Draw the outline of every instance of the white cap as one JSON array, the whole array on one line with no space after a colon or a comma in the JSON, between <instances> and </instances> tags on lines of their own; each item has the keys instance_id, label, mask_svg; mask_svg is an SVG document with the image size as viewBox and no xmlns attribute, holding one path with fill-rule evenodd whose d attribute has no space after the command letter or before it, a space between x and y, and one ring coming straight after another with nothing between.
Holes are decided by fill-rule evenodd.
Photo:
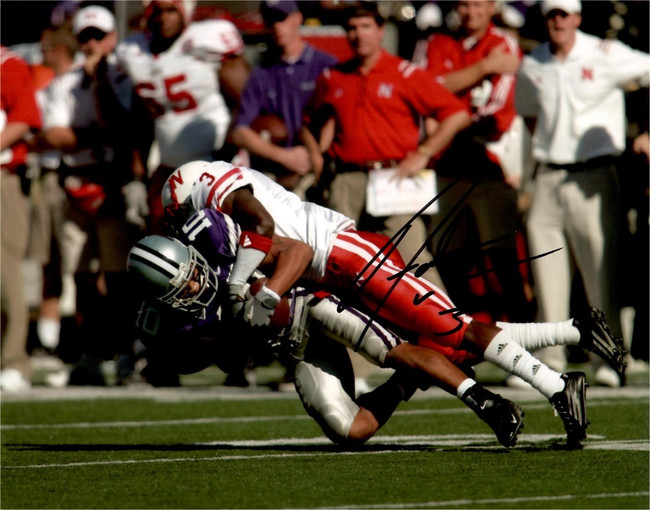
<instances>
[{"instance_id":1,"label":"white cap","mask_svg":"<svg viewBox=\"0 0 650 510\"><path fill-rule=\"evenodd\" d=\"M547 16L550 11L554 10L560 10L565 12L569 14L581 12L581 0L542 0L541 3L541 11L544 16Z\"/></svg>"},{"instance_id":2,"label":"white cap","mask_svg":"<svg viewBox=\"0 0 650 510\"><path fill-rule=\"evenodd\" d=\"M101 6L94 5L83 8L76 13L73 20L73 30L76 36L85 29L88 28L95 28L107 33L113 32L115 29L115 19L112 13L107 9Z\"/></svg>"}]
</instances>

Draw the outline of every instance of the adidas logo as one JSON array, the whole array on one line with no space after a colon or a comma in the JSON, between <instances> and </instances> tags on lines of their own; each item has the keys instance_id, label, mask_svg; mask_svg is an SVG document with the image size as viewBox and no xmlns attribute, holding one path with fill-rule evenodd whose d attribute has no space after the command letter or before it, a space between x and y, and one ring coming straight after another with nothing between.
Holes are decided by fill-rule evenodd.
<instances>
[{"instance_id":1,"label":"adidas logo","mask_svg":"<svg viewBox=\"0 0 650 510\"><path fill-rule=\"evenodd\" d=\"M541 365L537 364L532 367L532 374L535 375L538 371Z\"/></svg>"},{"instance_id":2,"label":"adidas logo","mask_svg":"<svg viewBox=\"0 0 650 510\"><path fill-rule=\"evenodd\" d=\"M513 365L512 365L513 367L516 366L521 357L521 355L519 355L515 357L513 361Z\"/></svg>"},{"instance_id":3,"label":"adidas logo","mask_svg":"<svg viewBox=\"0 0 650 510\"><path fill-rule=\"evenodd\" d=\"M498 345L497 351L497 355L500 355L502 351L508 344L506 343L502 343Z\"/></svg>"},{"instance_id":4,"label":"adidas logo","mask_svg":"<svg viewBox=\"0 0 650 510\"><path fill-rule=\"evenodd\" d=\"M245 236L242 243L242 246L246 248L252 245L252 242L248 236Z\"/></svg>"}]
</instances>

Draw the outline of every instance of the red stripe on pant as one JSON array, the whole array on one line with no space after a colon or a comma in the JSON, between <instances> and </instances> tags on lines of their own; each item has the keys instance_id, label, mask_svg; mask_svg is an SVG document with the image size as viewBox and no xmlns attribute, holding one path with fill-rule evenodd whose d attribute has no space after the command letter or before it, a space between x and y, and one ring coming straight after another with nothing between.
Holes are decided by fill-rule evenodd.
<instances>
[{"instance_id":1,"label":"red stripe on pant","mask_svg":"<svg viewBox=\"0 0 650 510\"><path fill-rule=\"evenodd\" d=\"M471 319L458 311L449 297L440 289L429 282L404 271L405 265L396 249L389 255L392 245L384 235L351 230L338 234L326 266L325 283L337 286L345 293L352 290L372 311L376 311L379 316L406 329L420 334L420 344L441 352L457 365L474 356L458 348Z\"/></svg>"}]
</instances>

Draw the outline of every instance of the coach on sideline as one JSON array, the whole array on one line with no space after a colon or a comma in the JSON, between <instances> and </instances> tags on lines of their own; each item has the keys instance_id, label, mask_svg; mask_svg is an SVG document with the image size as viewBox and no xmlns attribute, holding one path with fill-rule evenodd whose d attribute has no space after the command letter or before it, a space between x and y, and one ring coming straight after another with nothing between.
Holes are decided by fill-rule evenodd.
<instances>
[{"instance_id":1,"label":"coach on sideline","mask_svg":"<svg viewBox=\"0 0 650 510\"><path fill-rule=\"evenodd\" d=\"M433 76L410 62L388 53L382 46L385 20L379 13L375 2L358 2L347 14L346 30L349 43L355 55L352 59L324 72L319 78L314 95L305 115L305 124L310 132L304 134L312 157L316 175L320 174L321 184L329 189L329 207L355 220L360 229L379 232L391 237L406 225L410 227L397 248L408 263L426 242L426 230L422 218L412 219L410 214L385 217L372 217L365 213L366 193L369 172L384 168L397 168L400 178L414 177L446 147L458 132L470 125L470 116L462 102L443 86L436 82ZM438 127L420 144L420 119L417 114L438 120ZM432 283L443 287L436 270L430 268L423 276ZM423 266L431 260L421 252L414 261ZM326 150L324 162L320 150ZM333 137L329 144L328 135Z\"/></svg>"},{"instance_id":2,"label":"coach on sideline","mask_svg":"<svg viewBox=\"0 0 650 510\"><path fill-rule=\"evenodd\" d=\"M535 187L527 223L530 251L534 254L564 248L552 255L532 261L540 321L562 321L570 316L571 266L573 259L582 276L589 305L604 311L615 334L621 335L618 267L619 232L623 224L616 165L619 156L625 148L625 113L623 85L636 80L647 86L650 66L650 56L614 40L603 40L578 30L582 20L580 0L542 1L541 6L550 40L539 46L522 61L516 91L516 108L533 132L533 157L539 164L535 179ZM558 371L567 366L564 350L553 347L551 352L543 352L539 357ZM602 365L595 373L596 382L610 386L620 386L617 374Z\"/></svg>"}]
</instances>

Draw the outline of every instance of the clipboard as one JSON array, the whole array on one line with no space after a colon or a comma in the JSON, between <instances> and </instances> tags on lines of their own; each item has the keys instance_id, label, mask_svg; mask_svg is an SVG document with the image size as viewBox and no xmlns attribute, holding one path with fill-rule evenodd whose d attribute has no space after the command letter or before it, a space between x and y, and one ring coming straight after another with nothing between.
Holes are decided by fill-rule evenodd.
<instances>
[{"instance_id":1,"label":"clipboard","mask_svg":"<svg viewBox=\"0 0 650 510\"><path fill-rule=\"evenodd\" d=\"M378 217L417 213L437 196L437 184L433 169L423 169L414 177L403 179L397 179L397 168L377 169L369 172L366 194L366 213ZM437 201L434 201L421 214L434 214L438 212L439 208Z\"/></svg>"}]
</instances>

